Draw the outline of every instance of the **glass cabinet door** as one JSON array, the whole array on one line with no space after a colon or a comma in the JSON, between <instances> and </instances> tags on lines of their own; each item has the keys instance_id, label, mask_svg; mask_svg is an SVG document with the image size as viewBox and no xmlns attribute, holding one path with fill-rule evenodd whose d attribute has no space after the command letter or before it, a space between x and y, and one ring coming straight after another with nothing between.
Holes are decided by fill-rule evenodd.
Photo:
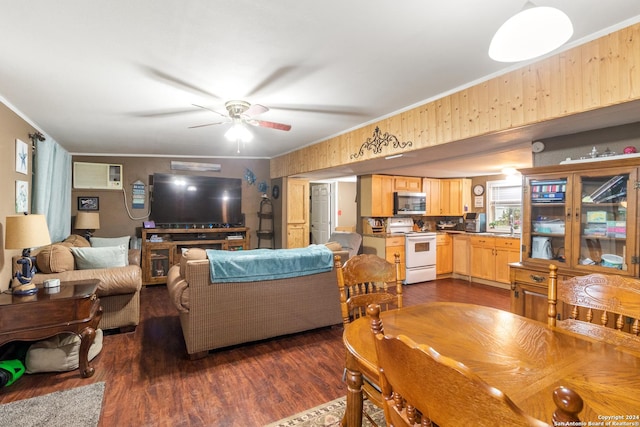
<instances>
[{"instance_id":1,"label":"glass cabinet door","mask_svg":"<svg viewBox=\"0 0 640 427\"><path fill-rule=\"evenodd\" d=\"M523 233L523 242L528 246L524 256L530 260L548 263L551 259L555 263L564 263L569 255L571 236L571 228L568 222L567 213L571 204L571 176L564 176L550 177L546 176L542 178L532 177L527 179L526 184L528 188L524 196L528 198L524 204L529 204L530 208L525 210L525 219ZM529 218L526 217L529 212Z\"/></svg>"},{"instance_id":2,"label":"glass cabinet door","mask_svg":"<svg viewBox=\"0 0 640 427\"><path fill-rule=\"evenodd\" d=\"M170 248L161 248L156 249L152 249L150 254L149 277L155 278L160 277L164 277L167 273L170 266Z\"/></svg>"},{"instance_id":3,"label":"glass cabinet door","mask_svg":"<svg viewBox=\"0 0 640 427\"><path fill-rule=\"evenodd\" d=\"M591 270L604 270L611 273L615 270L627 271L631 268L631 258L634 254L635 242L635 234L629 231L634 227L631 221L635 216L635 191L633 187L636 180L636 172L628 170L615 170L603 175L595 174L581 174L576 181L578 191L574 195L573 229L577 236L572 264Z\"/></svg>"}]
</instances>

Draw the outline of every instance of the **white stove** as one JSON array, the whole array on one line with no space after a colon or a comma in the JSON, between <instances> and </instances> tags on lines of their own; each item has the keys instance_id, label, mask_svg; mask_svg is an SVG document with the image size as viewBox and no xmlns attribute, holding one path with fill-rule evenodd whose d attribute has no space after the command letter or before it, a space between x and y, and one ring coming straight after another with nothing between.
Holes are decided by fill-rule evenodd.
<instances>
[{"instance_id":1,"label":"white stove","mask_svg":"<svg viewBox=\"0 0 640 427\"><path fill-rule=\"evenodd\" d=\"M400 233L405 235L405 284L409 284L434 280L436 279L436 232L425 232L413 231L413 220L410 218L402 218L394 217L387 220L387 233L394 234Z\"/></svg>"}]
</instances>

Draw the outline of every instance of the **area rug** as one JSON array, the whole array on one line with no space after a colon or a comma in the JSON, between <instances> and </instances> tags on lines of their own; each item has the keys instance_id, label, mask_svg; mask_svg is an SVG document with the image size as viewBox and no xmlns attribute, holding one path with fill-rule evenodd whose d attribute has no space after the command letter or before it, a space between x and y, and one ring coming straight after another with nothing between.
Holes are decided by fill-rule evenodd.
<instances>
[{"instance_id":1,"label":"area rug","mask_svg":"<svg viewBox=\"0 0 640 427\"><path fill-rule=\"evenodd\" d=\"M264 427L339 427L346 408L346 399L342 397L332 401L268 425ZM369 401L365 400L364 405L365 410L372 418L379 427L386 427L383 410L370 403ZM362 427L373 427L369 420L363 417Z\"/></svg>"},{"instance_id":2,"label":"area rug","mask_svg":"<svg viewBox=\"0 0 640 427\"><path fill-rule=\"evenodd\" d=\"M93 384L48 394L41 396L0 405L0 425L4 426L35 427L45 426L50 427L97 427L100 417L105 386L104 381Z\"/></svg>"}]
</instances>

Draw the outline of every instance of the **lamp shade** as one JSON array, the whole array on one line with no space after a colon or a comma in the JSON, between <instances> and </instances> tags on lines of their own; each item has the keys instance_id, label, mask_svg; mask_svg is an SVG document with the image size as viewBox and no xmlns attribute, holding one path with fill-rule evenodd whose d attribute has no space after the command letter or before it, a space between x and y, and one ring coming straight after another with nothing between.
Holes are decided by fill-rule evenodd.
<instances>
[{"instance_id":1,"label":"lamp shade","mask_svg":"<svg viewBox=\"0 0 640 427\"><path fill-rule=\"evenodd\" d=\"M6 217L6 230L5 249L22 249L38 247L51 244L50 236L45 216L40 214L33 214L31 215L19 215Z\"/></svg>"},{"instance_id":2,"label":"lamp shade","mask_svg":"<svg viewBox=\"0 0 640 427\"><path fill-rule=\"evenodd\" d=\"M100 229L100 224L99 213L95 212L84 212L82 211L77 213L75 224L75 228L79 230L95 230Z\"/></svg>"},{"instance_id":3,"label":"lamp shade","mask_svg":"<svg viewBox=\"0 0 640 427\"><path fill-rule=\"evenodd\" d=\"M538 7L528 1L520 12L508 19L496 32L489 47L489 56L496 61L503 62L517 62L532 59L546 54L561 46L570 39L573 34L573 27L571 21L567 15L558 9L550 7Z\"/></svg>"},{"instance_id":4,"label":"lamp shade","mask_svg":"<svg viewBox=\"0 0 640 427\"><path fill-rule=\"evenodd\" d=\"M253 139L253 135L242 122L235 122L229 130L225 133L225 137L230 141L234 141L249 142Z\"/></svg>"}]
</instances>

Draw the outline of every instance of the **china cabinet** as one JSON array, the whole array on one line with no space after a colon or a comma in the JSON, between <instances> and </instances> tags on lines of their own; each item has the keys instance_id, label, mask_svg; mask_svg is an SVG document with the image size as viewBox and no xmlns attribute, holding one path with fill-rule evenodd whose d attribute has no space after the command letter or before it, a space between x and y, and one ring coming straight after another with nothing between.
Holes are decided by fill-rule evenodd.
<instances>
[{"instance_id":1,"label":"china cabinet","mask_svg":"<svg viewBox=\"0 0 640 427\"><path fill-rule=\"evenodd\" d=\"M613 167L597 169L592 166L587 170L525 174L523 192L523 243L525 247L523 257L524 263L553 264L582 271L586 274L597 272L604 272L637 276L636 237L637 167Z\"/></svg>"},{"instance_id":2,"label":"china cabinet","mask_svg":"<svg viewBox=\"0 0 640 427\"><path fill-rule=\"evenodd\" d=\"M511 308L513 312L535 319L544 320L546 307L549 264L558 265L559 280L594 273L617 274L637 277L639 273L638 262L638 169L640 165L638 157L619 160L607 160L523 169L523 197L522 262L511 264L510 278L511 286Z\"/></svg>"}]
</instances>

